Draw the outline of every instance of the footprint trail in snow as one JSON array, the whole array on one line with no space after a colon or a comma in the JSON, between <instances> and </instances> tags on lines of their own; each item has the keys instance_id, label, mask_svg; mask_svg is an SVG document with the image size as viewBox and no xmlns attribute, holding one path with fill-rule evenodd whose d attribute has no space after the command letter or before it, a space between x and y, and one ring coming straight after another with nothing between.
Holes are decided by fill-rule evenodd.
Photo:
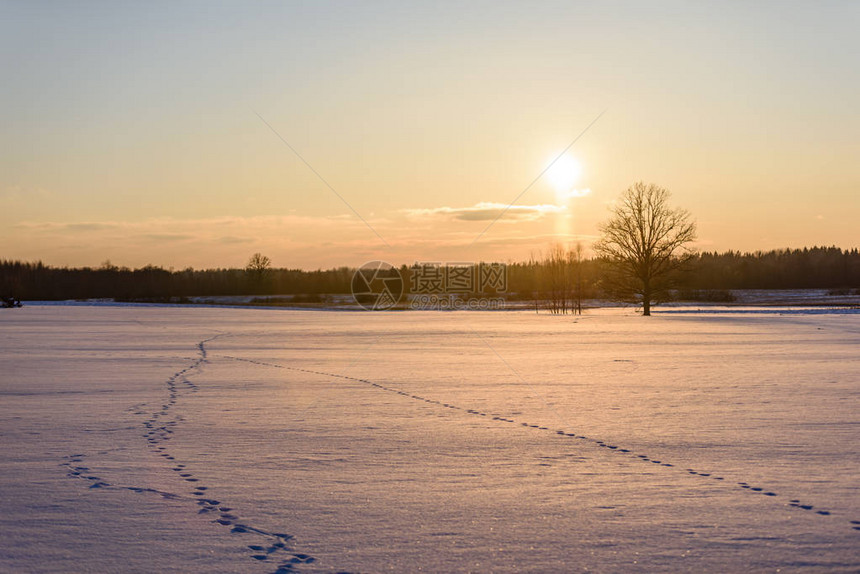
<instances>
[{"instance_id":1,"label":"footprint trail in snow","mask_svg":"<svg viewBox=\"0 0 860 574\"><path fill-rule=\"evenodd\" d=\"M367 379L297 367L293 367L227 355L218 355L228 359L251 363L256 365L308 373L331 378L335 378L357 382L410 399L436 405L445 408L463 412L467 415L485 417L492 420L551 433L566 439L574 439L590 443L609 452L629 457L633 460L682 472L708 480L718 481L724 484L730 484L725 477L691 468L682 468L669 462L643 454L638 454L631 449L612 444L597 438L575 433L565 429L552 429L546 426L520 421L504 415L484 412L429 398L377 383ZM791 499L784 505L789 508L808 511L817 515L828 517L832 516L832 511L801 502L799 499ZM770 489L745 482L738 482L733 486L751 493L778 499L778 494ZM860 520L848 520L849 527L860 532Z\"/></svg>"},{"instance_id":2,"label":"footprint trail in snow","mask_svg":"<svg viewBox=\"0 0 860 574\"><path fill-rule=\"evenodd\" d=\"M230 533L244 537L250 558L258 562L272 563L274 567L273 574L285 574L299 571L302 565L316 562L315 557L294 550L290 543L293 537L288 534L264 530L242 519L234 508L223 501L210 497L209 487L169 450L168 444L183 419L172 412L179 399L198 391L198 386L187 376L207 361L206 343L216 339L219 335L199 342L197 346L199 356L185 368L173 374L165 383L168 394L166 401L153 412L147 413L143 404L135 405L127 411L139 415L150 414L142 425L145 431L142 435L151 453L161 458L179 478L189 486L185 494L164 491L146 487L114 484L92 472L85 460L86 454L78 453L65 456L60 466L66 469L67 476L85 481L91 489L125 490L143 494L155 494L165 499L186 501L197 506L197 514L212 518L212 523L228 528Z\"/></svg>"}]
</instances>

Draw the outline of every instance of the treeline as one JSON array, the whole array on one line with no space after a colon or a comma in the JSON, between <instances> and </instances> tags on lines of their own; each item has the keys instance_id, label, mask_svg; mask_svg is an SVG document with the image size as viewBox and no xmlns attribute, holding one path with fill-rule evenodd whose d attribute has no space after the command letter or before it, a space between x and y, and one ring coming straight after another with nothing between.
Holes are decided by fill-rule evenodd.
<instances>
[{"instance_id":1,"label":"treeline","mask_svg":"<svg viewBox=\"0 0 860 574\"><path fill-rule=\"evenodd\" d=\"M174 271L151 265L136 269L106 265L96 268L73 268L48 266L41 263L30 263L0 260L0 293L26 300L51 300L111 298L121 301L130 301L183 299L196 296L349 293L353 270L346 267L328 270L308 271L293 269L269 269L261 279L259 273L251 273L244 269L215 269L197 270L190 268Z\"/></svg>"},{"instance_id":2,"label":"treeline","mask_svg":"<svg viewBox=\"0 0 860 574\"><path fill-rule=\"evenodd\" d=\"M190 297L242 295L297 295L350 294L354 269L346 267L326 270L268 269L263 272L244 269L170 270L150 265L137 269L118 267L107 263L97 268L52 267L45 264L2 260L0 264L0 296L29 300L52 300L108 298L124 301L181 300ZM700 253L678 279L678 287L690 291L746 289L800 289L805 288L860 289L860 253L857 249L845 250L835 247L814 247L801 249L746 253L732 251L723 253ZM584 259L575 251L559 251L554 247L545 256L507 265L507 294L513 298L556 301L563 299L562 305L577 305L582 298L603 297L602 281L605 276L604 262L596 259ZM402 266L406 287L409 291L408 267Z\"/></svg>"},{"instance_id":3,"label":"treeline","mask_svg":"<svg viewBox=\"0 0 860 574\"><path fill-rule=\"evenodd\" d=\"M691 300L732 301L730 290L751 289L827 289L837 293L860 292L860 252L857 248L846 250L836 247L814 247L799 249L784 249L743 253L738 251L700 253L674 278L675 296ZM551 312L555 306L576 306L582 298L607 297L609 289L606 279L609 272L607 262L599 259L583 259L576 249L562 251L556 246L530 261L508 265L510 291L522 298L541 300Z\"/></svg>"},{"instance_id":4,"label":"treeline","mask_svg":"<svg viewBox=\"0 0 860 574\"><path fill-rule=\"evenodd\" d=\"M682 277L683 284L695 289L796 289L819 288L831 289L860 287L860 253L857 248L845 250L835 247L815 247L800 249L787 249L750 253L731 251L723 253L700 253L689 273Z\"/></svg>"}]
</instances>

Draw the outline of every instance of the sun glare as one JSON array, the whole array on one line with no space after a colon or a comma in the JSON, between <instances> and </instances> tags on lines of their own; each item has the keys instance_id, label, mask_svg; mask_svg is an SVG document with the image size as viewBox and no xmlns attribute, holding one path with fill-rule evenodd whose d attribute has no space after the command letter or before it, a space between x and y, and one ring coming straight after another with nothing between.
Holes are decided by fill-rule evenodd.
<instances>
[{"instance_id":1,"label":"sun glare","mask_svg":"<svg viewBox=\"0 0 860 574\"><path fill-rule=\"evenodd\" d=\"M563 155L550 167L546 174L549 181L557 193L567 193L578 181L582 172L582 167L578 160L568 155Z\"/></svg>"}]
</instances>

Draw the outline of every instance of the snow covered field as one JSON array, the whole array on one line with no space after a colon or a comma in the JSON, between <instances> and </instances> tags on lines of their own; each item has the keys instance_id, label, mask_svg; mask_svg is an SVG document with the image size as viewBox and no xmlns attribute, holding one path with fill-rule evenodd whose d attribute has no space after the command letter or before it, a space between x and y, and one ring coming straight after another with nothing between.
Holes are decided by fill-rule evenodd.
<instances>
[{"instance_id":1,"label":"snow covered field","mask_svg":"<svg viewBox=\"0 0 860 574\"><path fill-rule=\"evenodd\" d=\"M0 572L541 572L860 571L860 315L856 310L828 311L659 310L649 320L622 309L595 311L577 319L520 312L384 313L215 308L32 305L0 312L0 462Z\"/></svg>"}]
</instances>

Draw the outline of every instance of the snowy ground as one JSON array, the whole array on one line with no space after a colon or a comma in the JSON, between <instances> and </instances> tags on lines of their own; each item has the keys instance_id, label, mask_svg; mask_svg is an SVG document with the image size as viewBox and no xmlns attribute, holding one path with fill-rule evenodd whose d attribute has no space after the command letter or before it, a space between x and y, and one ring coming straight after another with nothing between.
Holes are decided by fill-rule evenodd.
<instances>
[{"instance_id":1,"label":"snowy ground","mask_svg":"<svg viewBox=\"0 0 860 574\"><path fill-rule=\"evenodd\" d=\"M0 462L0 572L448 572L859 571L860 562L860 313L821 310L670 309L646 319L620 309L593 312L580 318L540 316L527 312L380 313L213 308L32 305L0 312Z\"/></svg>"}]
</instances>

